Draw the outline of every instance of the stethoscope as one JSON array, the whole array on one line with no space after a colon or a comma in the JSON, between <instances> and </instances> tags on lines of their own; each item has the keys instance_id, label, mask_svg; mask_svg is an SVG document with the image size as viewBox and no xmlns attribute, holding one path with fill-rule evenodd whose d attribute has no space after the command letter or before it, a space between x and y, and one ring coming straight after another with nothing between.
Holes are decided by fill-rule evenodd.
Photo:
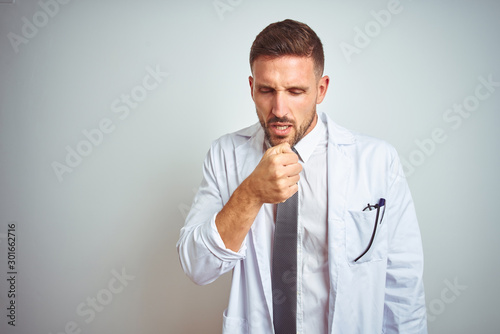
<instances>
[{"instance_id":1,"label":"stethoscope","mask_svg":"<svg viewBox=\"0 0 500 334\"><path fill-rule=\"evenodd\" d=\"M367 211L377 210L376 215L375 222L371 238L369 243L365 251L353 261L356 262L366 254L370 249L376 236L377 226L382 223L382 220L384 216L386 207L385 204L385 200L384 198L380 198L379 203L374 205L368 204L367 205L363 210L364 211L369 210ZM380 209L383 207L382 216L381 214L380 221L379 222Z\"/></svg>"}]
</instances>

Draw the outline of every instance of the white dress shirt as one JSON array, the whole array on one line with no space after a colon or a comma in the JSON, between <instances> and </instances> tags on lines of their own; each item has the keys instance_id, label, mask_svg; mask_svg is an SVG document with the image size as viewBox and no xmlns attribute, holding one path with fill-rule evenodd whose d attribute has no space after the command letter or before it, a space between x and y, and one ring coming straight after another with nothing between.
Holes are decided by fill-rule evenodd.
<instances>
[{"instance_id":1,"label":"white dress shirt","mask_svg":"<svg viewBox=\"0 0 500 334\"><path fill-rule=\"evenodd\" d=\"M294 146L299 155L303 169L300 174L299 189L298 229L297 300L297 333L313 333L318 334L327 333L328 325L328 306L329 284L327 236L327 146L328 139L326 127L318 118L318 122L313 130Z\"/></svg>"},{"instance_id":2,"label":"white dress shirt","mask_svg":"<svg viewBox=\"0 0 500 334\"><path fill-rule=\"evenodd\" d=\"M311 333L318 334L327 333L328 325L328 305L329 287L327 233L327 149L328 137L326 127L318 117L318 122L310 133L305 136L295 146L303 169L300 174L299 191L297 256L297 333ZM276 205L265 205L266 215L271 222L269 226L270 237L269 241L270 257L272 263L272 241L274 237L274 225L276 209Z\"/></svg>"}]
</instances>

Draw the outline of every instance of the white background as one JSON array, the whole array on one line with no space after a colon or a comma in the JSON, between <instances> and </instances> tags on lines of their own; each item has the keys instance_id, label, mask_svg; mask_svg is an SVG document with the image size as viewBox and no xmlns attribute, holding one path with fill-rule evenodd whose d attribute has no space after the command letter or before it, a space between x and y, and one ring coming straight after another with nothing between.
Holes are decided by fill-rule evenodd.
<instances>
[{"instance_id":1,"label":"white background","mask_svg":"<svg viewBox=\"0 0 500 334\"><path fill-rule=\"evenodd\" d=\"M500 86L479 102L460 124L443 119L453 105L471 101L482 76L500 83L500 3L496 1L448 1L402 0L386 26L376 23L372 11L387 10L389 1L309 1L217 0L185 1L61 1L56 8L53 1L17 1L13 4L0 4L0 333L220 333L231 275L226 275L209 286L197 287L180 269L175 244L201 175L202 162L212 140L258 121L248 89L248 54L253 39L267 24L290 17L309 24L323 41L331 84L325 101L318 107L342 125L390 141L399 151L401 158L414 166L406 171L417 209L425 250L425 283L430 333L498 333L500 228L497 214L500 160L499 156ZM16 221L16 327L8 326L7 226ZM59 180L52 164L66 164L67 147L88 153L76 167L66 169ZM357 31L371 28L370 43L347 58L341 50L342 42L356 46ZM107 118L114 128L89 149L83 131L97 128ZM111 106L125 94L142 97L126 117ZM140 88L150 69L168 73L150 92ZM428 144L434 129L442 129L444 143ZM91 299L96 299L98 312L89 317ZM129 275L124 284L114 278L117 272ZM422 150L416 142L427 143ZM461 287L449 290L449 284Z\"/></svg>"}]
</instances>

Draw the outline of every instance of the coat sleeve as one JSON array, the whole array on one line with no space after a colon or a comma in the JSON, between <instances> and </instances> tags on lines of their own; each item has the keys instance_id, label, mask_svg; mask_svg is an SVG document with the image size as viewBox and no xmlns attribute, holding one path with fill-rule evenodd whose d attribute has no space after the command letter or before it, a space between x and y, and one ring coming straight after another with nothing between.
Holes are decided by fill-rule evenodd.
<instances>
[{"instance_id":1,"label":"coat sleeve","mask_svg":"<svg viewBox=\"0 0 500 334\"><path fill-rule=\"evenodd\" d=\"M400 161L397 154L391 165L391 171L388 196L386 203L387 207L384 220L390 224L388 239L388 253L384 308L384 320L383 333L427 334L427 326L425 300L423 282L423 252L421 238L413 202Z\"/></svg>"},{"instance_id":2,"label":"coat sleeve","mask_svg":"<svg viewBox=\"0 0 500 334\"><path fill-rule=\"evenodd\" d=\"M233 268L240 259L245 258L246 246L245 240L238 253L226 248L217 230L215 223L215 217L224 205L223 197L229 197L224 192L228 193L227 180L227 167L221 157L222 153L219 146L214 144L208 153L203 166L203 179L194 200L184 226L181 230L179 239L177 243L177 249L183 271L197 284L202 285L210 283Z\"/></svg>"}]
</instances>

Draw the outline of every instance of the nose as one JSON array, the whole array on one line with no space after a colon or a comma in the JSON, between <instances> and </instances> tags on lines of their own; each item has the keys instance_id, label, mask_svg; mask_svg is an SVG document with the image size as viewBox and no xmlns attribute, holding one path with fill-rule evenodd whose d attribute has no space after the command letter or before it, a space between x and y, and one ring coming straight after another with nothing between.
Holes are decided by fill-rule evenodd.
<instances>
[{"instance_id":1,"label":"nose","mask_svg":"<svg viewBox=\"0 0 500 334\"><path fill-rule=\"evenodd\" d=\"M274 94L273 100L272 113L277 117L283 117L289 113L286 101L285 93L278 91Z\"/></svg>"}]
</instances>

